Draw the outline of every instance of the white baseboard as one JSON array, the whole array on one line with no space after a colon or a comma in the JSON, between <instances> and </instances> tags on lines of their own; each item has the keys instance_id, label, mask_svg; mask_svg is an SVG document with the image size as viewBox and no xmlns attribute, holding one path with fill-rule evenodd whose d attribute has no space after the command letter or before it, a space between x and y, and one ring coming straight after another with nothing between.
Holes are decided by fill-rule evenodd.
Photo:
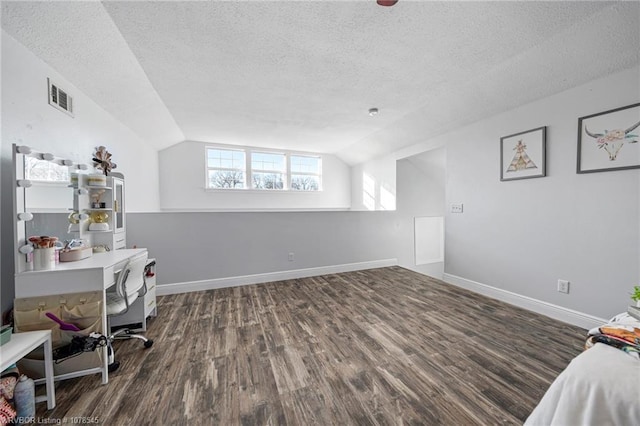
<instances>
[{"instance_id":1,"label":"white baseboard","mask_svg":"<svg viewBox=\"0 0 640 426\"><path fill-rule=\"evenodd\" d=\"M364 262L301 269L249 275L196 281L157 285L157 296L165 295L232 287L308 277L329 274L385 267L398 265L397 259L384 259Z\"/></svg>"},{"instance_id":2,"label":"white baseboard","mask_svg":"<svg viewBox=\"0 0 640 426\"><path fill-rule=\"evenodd\" d=\"M448 283L522 308L586 329L597 327L607 322L607 320L577 311L532 298L477 282L454 275L445 273L443 280Z\"/></svg>"}]
</instances>

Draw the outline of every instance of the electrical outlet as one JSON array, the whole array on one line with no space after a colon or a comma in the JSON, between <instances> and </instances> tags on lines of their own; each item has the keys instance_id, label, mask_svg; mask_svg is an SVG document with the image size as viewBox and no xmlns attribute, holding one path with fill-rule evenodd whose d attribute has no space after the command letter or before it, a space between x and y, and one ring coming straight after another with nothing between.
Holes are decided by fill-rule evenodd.
<instances>
[{"instance_id":1,"label":"electrical outlet","mask_svg":"<svg viewBox=\"0 0 640 426\"><path fill-rule=\"evenodd\" d=\"M566 280L558 280L557 287L557 291L559 292L568 294L569 292L569 286L570 282Z\"/></svg>"},{"instance_id":2,"label":"electrical outlet","mask_svg":"<svg viewBox=\"0 0 640 426\"><path fill-rule=\"evenodd\" d=\"M451 213L463 213L463 203L451 203L450 207Z\"/></svg>"},{"instance_id":3,"label":"electrical outlet","mask_svg":"<svg viewBox=\"0 0 640 426\"><path fill-rule=\"evenodd\" d=\"M292 252L291 251L288 255L288 261L294 261L295 259L295 254Z\"/></svg>"}]
</instances>

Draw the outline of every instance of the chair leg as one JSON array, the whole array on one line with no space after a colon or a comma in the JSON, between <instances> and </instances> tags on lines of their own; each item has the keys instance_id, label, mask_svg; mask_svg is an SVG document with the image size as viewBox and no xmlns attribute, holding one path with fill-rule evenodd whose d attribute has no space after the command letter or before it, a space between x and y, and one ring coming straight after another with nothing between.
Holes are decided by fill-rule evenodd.
<instances>
[{"instance_id":1,"label":"chair leg","mask_svg":"<svg viewBox=\"0 0 640 426\"><path fill-rule=\"evenodd\" d=\"M144 347L147 348L151 347L153 344L153 340L149 339L142 335L138 334L134 334L134 332L128 329L119 330L111 336L109 336L113 338L110 340L122 340L135 338L144 341Z\"/></svg>"},{"instance_id":2,"label":"chair leg","mask_svg":"<svg viewBox=\"0 0 640 426\"><path fill-rule=\"evenodd\" d=\"M121 329L120 329L113 333L108 336L109 341L110 340L113 340L120 337L122 334L126 334L130 333L130 330L125 328Z\"/></svg>"},{"instance_id":3,"label":"chair leg","mask_svg":"<svg viewBox=\"0 0 640 426\"><path fill-rule=\"evenodd\" d=\"M144 343L144 347L147 348L151 347L153 344L153 340L151 339L149 339L142 335L136 334L131 334L130 333L129 338L134 338L142 340Z\"/></svg>"}]
</instances>

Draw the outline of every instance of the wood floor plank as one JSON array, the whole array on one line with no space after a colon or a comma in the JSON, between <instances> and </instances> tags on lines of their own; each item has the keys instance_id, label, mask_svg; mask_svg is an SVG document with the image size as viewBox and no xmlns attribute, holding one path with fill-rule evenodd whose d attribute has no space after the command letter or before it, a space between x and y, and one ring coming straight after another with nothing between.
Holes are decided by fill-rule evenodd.
<instances>
[{"instance_id":1,"label":"wood floor plank","mask_svg":"<svg viewBox=\"0 0 640 426\"><path fill-rule=\"evenodd\" d=\"M139 341L116 342L116 353L122 366L110 376L110 385L101 386L97 375L57 383L57 407L51 411L39 403L37 415L52 418L96 416L103 425L137 424L244 425L275 425L522 424L554 378L583 347L584 330L447 284L399 267L391 267L239 287L159 297L159 316L151 321L146 335L156 340L153 347L145 351Z\"/></svg>"}]
</instances>

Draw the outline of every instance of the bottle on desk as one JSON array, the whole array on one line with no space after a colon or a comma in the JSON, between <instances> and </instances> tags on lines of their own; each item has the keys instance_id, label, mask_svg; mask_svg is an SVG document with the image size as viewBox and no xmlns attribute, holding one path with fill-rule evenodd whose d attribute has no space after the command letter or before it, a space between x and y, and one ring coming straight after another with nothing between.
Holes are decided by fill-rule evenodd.
<instances>
[{"instance_id":1,"label":"bottle on desk","mask_svg":"<svg viewBox=\"0 0 640 426\"><path fill-rule=\"evenodd\" d=\"M34 381L25 375L21 375L14 391L14 398L17 415L17 420L22 423L30 423L35 416L35 394Z\"/></svg>"}]
</instances>

